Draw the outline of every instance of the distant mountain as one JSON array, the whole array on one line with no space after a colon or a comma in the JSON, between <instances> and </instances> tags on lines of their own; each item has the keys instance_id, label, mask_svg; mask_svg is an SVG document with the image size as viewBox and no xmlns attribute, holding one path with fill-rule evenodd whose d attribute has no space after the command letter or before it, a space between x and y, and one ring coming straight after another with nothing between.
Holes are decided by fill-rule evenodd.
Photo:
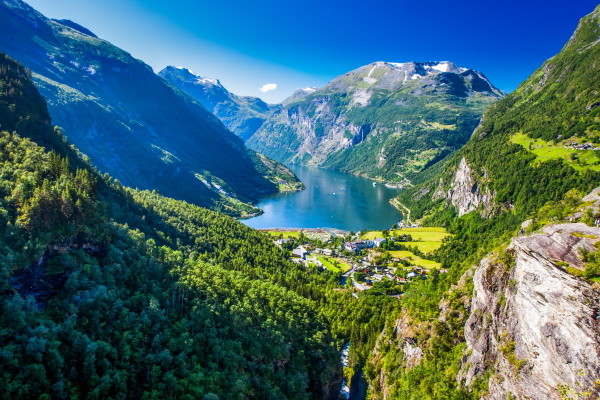
<instances>
[{"instance_id":1,"label":"distant mountain","mask_svg":"<svg viewBox=\"0 0 600 400\"><path fill-rule=\"evenodd\" d=\"M289 97L285 99L280 103L285 106L286 106L293 103L298 102L302 100L309 95L317 91L318 89L319 88L310 87L306 87L308 88L304 88L298 89Z\"/></svg>"},{"instance_id":2,"label":"distant mountain","mask_svg":"<svg viewBox=\"0 0 600 400\"><path fill-rule=\"evenodd\" d=\"M275 192L288 181L298 183L290 171L282 167L272 168L274 163L246 149L241 140L226 129L220 121L189 96L165 83L149 66L106 41L98 38L90 31L70 21L48 19L20 0L2 0L0 4L0 49L30 68L33 73L33 79L43 96L48 100L50 113L54 121L62 127L68 139L87 155L100 170L109 173L126 185L146 189L156 189L165 195L234 214L256 212L255 208L245 203L255 201L262 194Z\"/></svg>"},{"instance_id":3,"label":"distant mountain","mask_svg":"<svg viewBox=\"0 0 600 400\"><path fill-rule=\"evenodd\" d=\"M233 132L244 140L249 139L277 107L269 105L259 98L247 96L237 96L223 87L219 80L210 78L202 78L186 68L169 66L157 73L171 84L190 95L215 115Z\"/></svg>"},{"instance_id":4,"label":"distant mountain","mask_svg":"<svg viewBox=\"0 0 600 400\"><path fill-rule=\"evenodd\" d=\"M477 125L484 108L505 95L480 72L457 66L450 62L411 62L403 63L375 62L340 76L321 89L306 88L298 91L283 103L284 107L273 115L247 142L248 146L279 161L321 166L403 184L407 184L426 169L464 145Z\"/></svg>"}]
</instances>

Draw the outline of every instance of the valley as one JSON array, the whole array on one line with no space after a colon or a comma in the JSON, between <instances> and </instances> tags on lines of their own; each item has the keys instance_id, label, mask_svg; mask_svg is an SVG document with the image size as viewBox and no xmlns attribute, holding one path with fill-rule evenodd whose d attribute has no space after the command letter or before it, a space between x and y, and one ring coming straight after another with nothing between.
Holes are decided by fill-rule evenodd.
<instances>
[{"instance_id":1,"label":"valley","mask_svg":"<svg viewBox=\"0 0 600 400\"><path fill-rule=\"evenodd\" d=\"M447 61L351 62L325 85L300 89L277 105L228 91L219 79L198 75L165 55L156 69L73 21L46 17L21 0L0 0L0 390L7 399L405 400L598 400L600 389L600 6L582 18L567 43L509 94L497 88L482 72ZM223 25L220 14L191 13L195 27L218 21L223 36L237 24ZM227 64L250 82L257 63ZM253 84L266 96L279 87L270 77ZM249 41L257 26L243 34Z\"/></svg>"}]
</instances>

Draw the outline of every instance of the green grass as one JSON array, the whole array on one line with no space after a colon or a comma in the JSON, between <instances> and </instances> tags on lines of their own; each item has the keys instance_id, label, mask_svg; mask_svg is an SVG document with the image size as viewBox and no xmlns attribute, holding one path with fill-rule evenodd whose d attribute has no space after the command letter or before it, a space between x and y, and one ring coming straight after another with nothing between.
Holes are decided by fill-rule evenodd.
<instances>
[{"instance_id":1,"label":"green grass","mask_svg":"<svg viewBox=\"0 0 600 400\"><path fill-rule=\"evenodd\" d=\"M323 265L327 269L332 272L340 272L344 273L351 269L351 266L347 263L338 259L321 256L316 257ZM337 261L337 266L333 264Z\"/></svg>"},{"instance_id":2,"label":"green grass","mask_svg":"<svg viewBox=\"0 0 600 400\"><path fill-rule=\"evenodd\" d=\"M537 156L536 162L542 163L549 160L562 159L575 169L579 171L589 170L600 171L600 158L597 150L579 150L568 147L564 144L548 142L541 139L533 139L520 132L512 135L510 139L512 143L518 144ZM567 142L571 142L575 139L568 139Z\"/></svg>"},{"instance_id":3,"label":"green grass","mask_svg":"<svg viewBox=\"0 0 600 400\"><path fill-rule=\"evenodd\" d=\"M407 234L412 236L414 239L421 240L425 242L442 242L444 238L445 238L451 235L445 228L441 227L421 227L417 228L405 228L393 231L393 236L398 236Z\"/></svg>"},{"instance_id":4,"label":"green grass","mask_svg":"<svg viewBox=\"0 0 600 400\"><path fill-rule=\"evenodd\" d=\"M300 231L264 231L263 232L268 234L274 237L278 237L281 235L285 238L299 238Z\"/></svg>"},{"instance_id":5,"label":"green grass","mask_svg":"<svg viewBox=\"0 0 600 400\"><path fill-rule=\"evenodd\" d=\"M409 246L413 246L417 248L418 250L424 253L429 253L441 247L442 243L438 241L419 241L415 242L406 242L405 244Z\"/></svg>"},{"instance_id":6,"label":"green grass","mask_svg":"<svg viewBox=\"0 0 600 400\"><path fill-rule=\"evenodd\" d=\"M390 251L391 256L397 258L405 259L414 265L422 267L428 269L439 269L441 266L441 264L437 262L419 257L409 251Z\"/></svg>"},{"instance_id":7,"label":"green grass","mask_svg":"<svg viewBox=\"0 0 600 400\"><path fill-rule=\"evenodd\" d=\"M420 227L418 228L408 228L398 229L389 232L390 236L411 235L412 239L418 241L408 242L404 242L402 243L408 246L414 246L424 253L429 253L441 247L443 239L451 235L444 227ZM370 240L383 237L382 231L369 231L361 236L362 239Z\"/></svg>"}]
</instances>

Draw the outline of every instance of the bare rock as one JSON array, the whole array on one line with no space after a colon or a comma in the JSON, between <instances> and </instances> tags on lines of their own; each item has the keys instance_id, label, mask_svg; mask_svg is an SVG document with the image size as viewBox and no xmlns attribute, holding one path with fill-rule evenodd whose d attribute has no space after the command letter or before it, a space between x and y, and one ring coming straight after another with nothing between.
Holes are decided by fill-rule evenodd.
<instances>
[{"instance_id":1,"label":"bare rock","mask_svg":"<svg viewBox=\"0 0 600 400\"><path fill-rule=\"evenodd\" d=\"M598 286L571 275L556 265L562 263L581 266L578 249L591 247L600 237L600 229L580 224L561 224L545 227L541 233L526 237L515 238L502 256L484 258L474 275L474 294L470 315L464 330L468 348L459 379L464 380L467 385L490 368L497 372L490 380L488 394L483 398L493 400L503 400L512 396L519 399L562 399L566 393L575 398L597 398L597 382L600 378L600 291Z\"/></svg>"},{"instance_id":2,"label":"bare rock","mask_svg":"<svg viewBox=\"0 0 600 400\"><path fill-rule=\"evenodd\" d=\"M477 182L473 176L471 169L465 157L463 157L460 162L450 188L446 194L446 198L449 204L452 204L458 211L458 215L461 216L477 209L482 206L485 214L489 213L492 206L494 195L487 187L482 188L481 183Z\"/></svg>"}]
</instances>

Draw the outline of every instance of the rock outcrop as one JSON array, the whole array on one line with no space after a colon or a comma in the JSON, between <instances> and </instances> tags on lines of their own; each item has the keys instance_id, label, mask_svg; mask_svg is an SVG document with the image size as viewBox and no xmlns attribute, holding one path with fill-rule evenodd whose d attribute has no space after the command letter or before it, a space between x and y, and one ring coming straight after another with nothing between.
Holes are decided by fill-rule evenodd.
<instances>
[{"instance_id":1,"label":"rock outcrop","mask_svg":"<svg viewBox=\"0 0 600 400\"><path fill-rule=\"evenodd\" d=\"M481 206L483 215L490 214L493 204L494 194L490 191L488 187L483 187L483 184L475 179L466 158L462 157L454 176L449 189L445 193L442 189L438 189L434 194L433 199L444 197L449 205L454 206L458 212L458 216L461 216L477 209Z\"/></svg>"},{"instance_id":2,"label":"rock outcrop","mask_svg":"<svg viewBox=\"0 0 600 400\"><path fill-rule=\"evenodd\" d=\"M594 244L600 240L600 230L581 223L550 225L540 233L515 238L502 255L488 257L481 262L474 275L474 296L472 300L471 312L465 327L465 336L468 348L460 378L468 385L487 371L496 371L490 378L488 394L483 398L491 400L503 400L508 398L529 399L598 398L598 381L600 377L600 292L598 286L570 274L564 269L581 266L580 249L595 250Z\"/></svg>"}]
</instances>

